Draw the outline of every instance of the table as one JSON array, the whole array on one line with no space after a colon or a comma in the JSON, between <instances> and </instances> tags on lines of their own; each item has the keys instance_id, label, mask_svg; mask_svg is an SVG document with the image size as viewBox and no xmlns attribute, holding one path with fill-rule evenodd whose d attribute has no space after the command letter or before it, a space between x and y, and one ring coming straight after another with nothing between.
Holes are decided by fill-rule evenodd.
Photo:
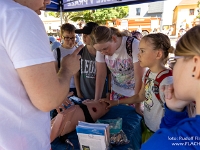
<instances>
[{"instance_id":1,"label":"table","mask_svg":"<svg viewBox=\"0 0 200 150\"><path fill-rule=\"evenodd\" d=\"M113 146L109 149L114 150L139 150L141 145L141 127L140 125L142 117L136 113L134 108L130 106L124 105L118 105L120 106L115 106L110 109L109 112L99 119L115 119L119 117L123 119L122 128L127 137L130 141L128 144L124 145L117 146ZM51 144L52 148L52 150L73 150L72 146L71 145L66 143L62 143L59 139L60 138L56 138ZM78 142L78 137L75 130L74 132L69 133L68 136L69 141L74 144L74 150L80 150Z\"/></svg>"}]
</instances>

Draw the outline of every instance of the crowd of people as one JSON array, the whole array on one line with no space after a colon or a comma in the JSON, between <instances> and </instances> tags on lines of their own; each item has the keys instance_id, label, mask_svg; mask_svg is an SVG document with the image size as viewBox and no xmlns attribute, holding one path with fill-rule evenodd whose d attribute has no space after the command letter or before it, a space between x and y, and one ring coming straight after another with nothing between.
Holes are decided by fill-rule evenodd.
<instances>
[{"instance_id":1,"label":"crowd of people","mask_svg":"<svg viewBox=\"0 0 200 150\"><path fill-rule=\"evenodd\" d=\"M0 0L0 4L2 8L0 12L1 31L0 36L0 51L2 52L0 56L0 67L2 71L0 75L0 97L1 101L0 118L0 149L5 150L22 149L33 150L37 149L42 150L51 150L50 135L50 112L60 106L67 98L69 92L73 92L73 94L82 99L93 99L101 103L106 104L106 109L119 104L127 104L131 107L135 107L136 112L142 116L142 142L141 149L177 149L177 144L179 149L199 149L200 132L198 129L200 110L199 106L200 88L200 42L200 25L195 26L182 35L178 41L175 50L171 45L170 40L167 35L160 33L154 33L143 36L140 32L136 31L130 33L126 31L119 31L118 29L101 26L94 22L89 22L81 29L76 29L72 24L66 23L61 26L61 37L62 43L57 42L52 37L48 37L45 31L43 23L38 16L41 10L45 10L46 5L50 4L50 0L6 0ZM76 41L76 34L82 34L85 46ZM172 69L165 67L167 62L171 63ZM168 59L169 53L174 53L175 57ZM189 118L188 114L191 108L193 113ZM188 106L192 104L193 108ZM143 105L144 109L140 106Z\"/></svg>"}]
</instances>

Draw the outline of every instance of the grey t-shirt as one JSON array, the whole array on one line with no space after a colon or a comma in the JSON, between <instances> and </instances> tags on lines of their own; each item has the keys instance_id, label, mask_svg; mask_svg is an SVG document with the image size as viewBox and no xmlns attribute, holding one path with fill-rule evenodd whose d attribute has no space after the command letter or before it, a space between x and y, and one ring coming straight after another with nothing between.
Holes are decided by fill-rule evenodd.
<instances>
[{"instance_id":1,"label":"grey t-shirt","mask_svg":"<svg viewBox=\"0 0 200 150\"><path fill-rule=\"evenodd\" d=\"M89 52L86 46L81 50L81 54L80 75L80 88L82 95L85 99L94 99L95 97L95 91L96 77L96 73L95 56L89 53ZM102 98L105 98L106 96L106 83L105 81L104 89L102 94Z\"/></svg>"}]
</instances>

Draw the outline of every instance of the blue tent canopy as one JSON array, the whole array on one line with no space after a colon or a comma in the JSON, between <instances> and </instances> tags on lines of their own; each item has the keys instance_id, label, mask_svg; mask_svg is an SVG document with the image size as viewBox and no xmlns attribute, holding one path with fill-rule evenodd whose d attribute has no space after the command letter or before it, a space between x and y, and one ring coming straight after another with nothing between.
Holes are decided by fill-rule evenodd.
<instances>
[{"instance_id":1,"label":"blue tent canopy","mask_svg":"<svg viewBox=\"0 0 200 150\"><path fill-rule=\"evenodd\" d=\"M91 9L95 9L109 7L119 6L128 5L144 3L146 3L158 1L163 1L161 0L51 0L51 4L47 6L47 11L57 11L57 12L61 11L66 12L73 11L77 11Z\"/></svg>"}]
</instances>

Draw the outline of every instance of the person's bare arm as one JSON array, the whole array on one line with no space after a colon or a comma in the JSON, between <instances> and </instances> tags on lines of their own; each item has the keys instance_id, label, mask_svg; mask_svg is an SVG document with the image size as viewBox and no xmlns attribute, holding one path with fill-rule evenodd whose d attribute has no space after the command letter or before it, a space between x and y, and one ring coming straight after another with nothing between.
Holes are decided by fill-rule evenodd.
<instances>
[{"instance_id":1,"label":"person's bare arm","mask_svg":"<svg viewBox=\"0 0 200 150\"><path fill-rule=\"evenodd\" d=\"M104 86L107 73L107 68L106 63L102 62L104 63L100 62L96 62L96 79L95 94L95 100L99 100L101 98Z\"/></svg>"},{"instance_id":2,"label":"person's bare arm","mask_svg":"<svg viewBox=\"0 0 200 150\"><path fill-rule=\"evenodd\" d=\"M57 72L56 74L55 63L53 62L45 63L31 66L17 69L17 71L24 85L28 95L29 96L31 101L35 107L43 111L49 111L56 108L57 107L64 101L69 91L70 81L71 77L80 69L80 61L79 63L80 56L77 55L80 50L83 47L79 47L78 49L74 51L74 53L63 58L61 63L61 67L57 75Z\"/></svg>"},{"instance_id":3,"label":"person's bare arm","mask_svg":"<svg viewBox=\"0 0 200 150\"><path fill-rule=\"evenodd\" d=\"M79 98L83 98L80 87L80 75L79 70L74 76L74 80L77 93L77 95Z\"/></svg>"},{"instance_id":4,"label":"person's bare arm","mask_svg":"<svg viewBox=\"0 0 200 150\"><path fill-rule=\"evenodd\" d=\"M111 81L112 83L111 79L112 81L111 74L110 72L107 76L108 85L107 83L107 85L108 91L106 95L106 97L110 99L111 92L110 94L111 91L112 93L111 89Z\"/></svg>"},{"instance_id":5,"label":"person's bare arm","mask_svg":"<svg viewBox=\"0 0 200 150\"><path fill-rule=\"evenodd\" d=\"M135 89L135 94L138 94L139 93L142 86L142 77L144 73L144 68L141 67L139 63L140 62L136 62L135 64L134 62L134 77L135 83L135 87L134 91Z\"/></svg>"},{"instance_id":6,"label":"person's bare arm","mask_svg":"<svg viewBox=\"0 0 200 150\"><path fill-rule=\"evenodd\" d=\"M55 61L55 65L56 71L57 73L59 71L58 67L58 63L59 62Z\"/></svg>"},{"instance_id":7,"label":"person's bare arm","mask_svg":"<svg viewBox=\"0 0 200 150\"><path fill-rule=\"evenodd\" d=\"M140 62L136 62L135 64L134 62L134 75L135 83L135 87L134 91L135 89L135 94L138 94L142 86L142 77L144 72L144 68L141 67L139 63ZM142 115L141 107L141 103L137 103L135 104L136 112L137 112Z\"/></svg>"},{"instance_id":8,"label":"person's bare arm","mask_svg":"<svg viewBox=\"0 0 200 150\"><path fill-rule=\"evenodd\" d=\"M100 99L100 102L104 102L108 104L107 109L113 106L115 106L119 104L134 104L139 103L145 100L145 93L144 86L146 85L142 84L142 88L140 90L138 94L132 95L134 96L127 98L122 99L124 100L111 100L104 98L106 99Z\"/></svg>"},{"instance_id":9,"label":"person's bare arm","mask_svg":"<svg viewBox=\"0 0 200 150\"><path fill-rule=\"evenodd\" d=\"M143 102L145 99L145 89L144 91L145 86L143 83L142 86L139 92L131 97L127 98L124 99L119 101L120 104L133 104Z\"/></svg>"}]
</instances>

